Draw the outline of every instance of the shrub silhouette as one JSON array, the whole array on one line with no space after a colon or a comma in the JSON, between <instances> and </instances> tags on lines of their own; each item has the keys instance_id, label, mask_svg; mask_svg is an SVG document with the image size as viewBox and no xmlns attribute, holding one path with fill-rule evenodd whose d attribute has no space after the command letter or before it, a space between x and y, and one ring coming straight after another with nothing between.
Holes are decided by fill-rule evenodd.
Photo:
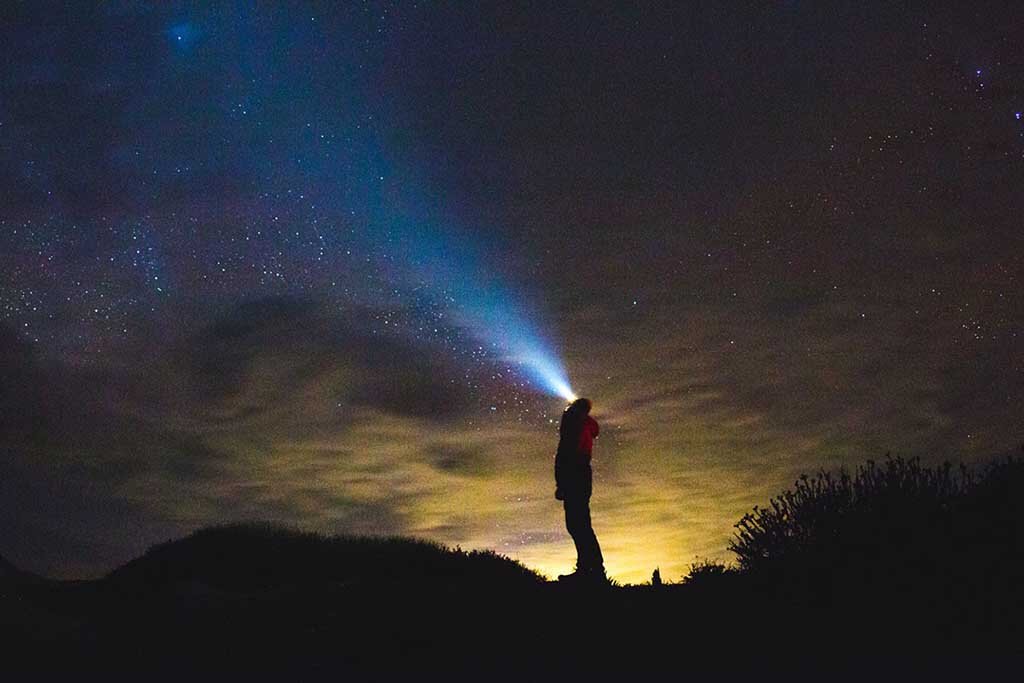
<instances>
[{"instance_id":1,"label":"shrub silhouette","mask_svg":"<svg viewBox=\"0 0 1024 683\"><path fill-rule=\"evenodd\" d=\"M681 578L684 585L701 586L716 585L735 573L734 569L722 562L705 558L697 559L690 565L688 573Z\"/></svg>"},{"instance_id":2,"label":"shrub silhouette","mask_svg":"<svg viewBox=\"0 0 1024 683\"><path fill-rule=\"evenodd\" d=\"M756 507L736 524L737 532L730 544L742 573L779 585L835 595L841 591L858 599L868 590L885 588L876 595L927 595L977 606L979 596L1002 600L1021 591L1013 576L1021 576L1024 485L1024 461L1015 458L989 465L978 472L945 463L934 468L923 465L919 459L888 458L880 464L870 460L851 475L844 470L801 476L793 488L772 499L767 508Z\"/></svg>"}]
</instances>

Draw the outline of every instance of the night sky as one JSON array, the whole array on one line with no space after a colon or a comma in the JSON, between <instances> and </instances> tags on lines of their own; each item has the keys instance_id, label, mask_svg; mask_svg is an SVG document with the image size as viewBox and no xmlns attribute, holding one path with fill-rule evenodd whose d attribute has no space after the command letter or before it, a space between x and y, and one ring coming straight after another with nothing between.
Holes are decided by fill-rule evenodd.
<instances>
[{"instance_id":1,"label":"night sky","mask_svg":"<svg viewBox=\"0 0 1024 683\"><path fill-rule=\"evenodd\" d=\"M402 534L504 553L550 575L572 568L575 556L554 491L552 465L562 401L508 353L507 339L524 339L564 367L575 391L592 399L603 429L595 449L594 522L611 576L622 581L680 577L694 557L724 558L733 523L804 473L898 455L971 463L1020 449L1024 392L1024 192L1024 15L1018 3L815 3L791 2L678 3L629 9L555 3L321 4L7 3L2 11L0 112L0 554L24 568L62 577L97 576L157 543L208 524L258 518L330 533Z\"/></svg>"}]
</instances>

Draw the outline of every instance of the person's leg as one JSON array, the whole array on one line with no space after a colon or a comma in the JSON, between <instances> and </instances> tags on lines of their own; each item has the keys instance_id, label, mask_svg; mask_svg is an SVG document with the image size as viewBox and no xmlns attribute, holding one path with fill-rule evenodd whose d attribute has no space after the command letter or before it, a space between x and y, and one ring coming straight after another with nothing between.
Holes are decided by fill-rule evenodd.
<instances>
[{"instance_id":1,"label":"person's leg","mask_svg":"<svg viewBox=\"0 0 1024 683\"><path fill-rule=\"evenodd\" d=\"M592 527L589 505L589 499L585 497L569 497L564 502L567 529L572 537L577 551L577 570L588 572L603 572L603 559L600 546Z\"/></svg>"},{"instance_id":2,"label":"person's leg","mask_svg":"<svg viewBox=\"0 0 1024 683\"><path fill-rule=\"evenodd\" d=\"M603 573L603 557L598 540L592 526L589 503L589 498L585 498L582 503L578 518L580 539L577 547L582 547L580 567L590 571Z\"/></svg>"},{"instance_id":3,"label":"person's leg","mask_svg":"<svg viewBox=\"0 0 1024 683\"><path fill-rule=\"evenodd\" d=\"M584 569L588 552L586 544L586 529L589 525L589 510L585 499L573 496L564 498L564 505L566 528L573 540L577 553L577 570Z\"/></svg>"}]
</instances>

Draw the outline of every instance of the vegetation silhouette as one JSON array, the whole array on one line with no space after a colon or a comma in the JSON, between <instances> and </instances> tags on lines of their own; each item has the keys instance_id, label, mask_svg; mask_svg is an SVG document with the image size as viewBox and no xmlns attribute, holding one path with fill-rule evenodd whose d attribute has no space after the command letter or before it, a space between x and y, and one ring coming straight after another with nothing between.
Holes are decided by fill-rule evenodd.
<instances>
[{"instance_id":1,"label":"vegetation silhouette","mask_svg":"<svg viewBox=\"0 0 1024 683\"><path fill-rule=\"evenodd\" d=\"M767 507L757 507L741 519L729 548L736 554L738 575L751 583L808 604L818 604L845 615L853 622L867 625L882 615L909 628L923 621L931 628L983 639L1014 629L1024 602L1024 460L1013 458L994 462L978 470L946 463L929 467L919 460L887 457L881 464L870 460L852 473L842 470L801 476L793 488L772 499Z\"/></svg>"},{"instance_id":2,"label":"vegetation silhouette","mask_svg":"<svg viewBox=\"0 0 1024 683\"><path fill-rule=\"evenodd\" d=\"M160 544L108 575L108 582L123 588L137 587L152 590L185 583L199 583L217 590L254 591L287 586L329 583L384 585L398 583L408 584L429 581L431 585L456 584L463 587L479 584L519 587L534 585L544 580L540 575L518 563L489 551L449 549L435 543L419 539L340 536L329 537L314 533L298 531L266 523L245 523L204 528L183 539Z\"/></svg>"},{"instance_id":3,"label":"vegetation silhouette","mask_svg":"<svg viewBox=\"0 0 1024 683\"><path fill-rule=\"evenodd\" d=\"M990 583L1004 577L1007 567L1024 568L1021 555L1024 508L1024 460L1013 459L992 463L978 473L964 466L954 469L948 462L934 468L923 465L919 459L886 458L881 464L870 460L851 474L846 471L801 476L793 488L772 499L767 507L756 507L739 521L730 549L737 555L739 571L775 582L812 584L820 588L841 586L844 591L881 582L911 590L938 584Z\"/></svg>"},{"instance_id":4,"label":"vegetation silhouette","mask_svg":"<svg viewBox=\"0 0 1024 683\"><path fill-rule=\"evenodd\" d=\"M0 641L8 646L7 667L75 671L103 669L162 673L220 669L345 674L377 679L438 671L449 678L469 676L552 678L701 670L784 671L792 678L815 677L844 661L842 673L874 670L880 660L898 660L948 675L958 656L973 667L1022 654L1022 502L1024 498L1024 461L1010 458L977 470L891 458L855 470L801 477L793 487L741 518L730 547L738 561L697 560L679 583L664 582L656 570L649 585L605 588L550 583L522 565L491 552L463 551L412 539L329 537L259 523L214 527L156 546L98 581L62 582L30 576L0 559Z\"/></svg>"}]
</instances>

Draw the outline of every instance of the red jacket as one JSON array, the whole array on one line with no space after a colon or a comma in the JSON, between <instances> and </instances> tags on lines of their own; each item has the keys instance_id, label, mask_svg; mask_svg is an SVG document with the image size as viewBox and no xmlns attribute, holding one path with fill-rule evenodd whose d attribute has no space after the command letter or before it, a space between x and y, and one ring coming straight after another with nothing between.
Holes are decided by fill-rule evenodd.
<instances>
[{"instance_id":1,"label":"red jacket","mask_svg":"<svg viewBox=\"0 0 1024 683\"><path fill-rule=\"evenodd\" d=\"M599 435L599 426L596 420L589 416L587 416L580 434L579 449L580 454L584 455L588 461L592 453L594 438Z\"/></svg>"}]
</instances>

